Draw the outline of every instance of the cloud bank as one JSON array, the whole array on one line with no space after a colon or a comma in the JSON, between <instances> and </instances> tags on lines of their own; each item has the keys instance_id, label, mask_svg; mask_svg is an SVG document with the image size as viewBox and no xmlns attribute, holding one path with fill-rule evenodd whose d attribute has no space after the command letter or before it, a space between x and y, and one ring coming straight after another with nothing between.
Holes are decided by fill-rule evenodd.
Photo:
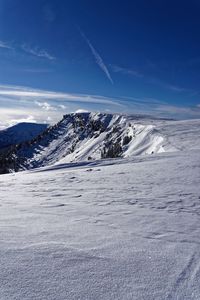
<instances>
[{"instance_id":1,"label":"cloud bank","mask_svg":"<svg viewBox=\"0 0 200 300\"><path fill-rule=\"evenodd\" d=\"M183 107L170 104L167 103L158 99L133 97L107 97L99 95L65 93L34 89L27 87L3 85L0 85L0 129L4 128L22 121L44 123L55 123L61 119L63 115L69 113L77 111L98 111L122 113L137 114L144 114L153 115L157 117L166 117L182 119L185 118L200 118L200 104L194 107Z\"/></svg>"},{"instance_id":2,"label":"cloud bank","mask_svg":"<svg viewBox=\"0 0 200 300\"><path fill-rule=\"evenodd\" d=\"M123 108L123 103L116 99L97 95L63 93L44 90L34 89L26 87L5 85L0 85L0 129L4 128L23 121L34 121L40 123L54 123L60 120L64 114L77 111L81 109L85 111L91 110L94 111L104 110L108 107L114 111L116 111Z\"/></svg>"}]
</instances>

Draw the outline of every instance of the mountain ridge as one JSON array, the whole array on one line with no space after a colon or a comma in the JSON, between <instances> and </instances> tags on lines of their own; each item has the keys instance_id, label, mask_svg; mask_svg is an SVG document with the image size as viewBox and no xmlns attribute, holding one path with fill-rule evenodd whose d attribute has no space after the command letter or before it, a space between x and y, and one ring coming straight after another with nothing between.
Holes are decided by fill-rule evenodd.
<instances>
[{"instance_id":1,"label":"mountain ridge","mask_svg":"<svg viewBox=\"0 0 200 300\"><path fill-rule=\"evenodd\" d=\"M15 146L10 153L5 156L3 160L5 167L5 172L19 171L63 163L68 163L80 161L95 160L107 158L115 158L119 157L124 158L137 155L145 155L173 151L178 151L185 147L194 147L198 148L199 144L191 139L183 143L182 134L186 135L188 131L192 130L199 139L199 121L181 123L181 130L180 130L179 122L163 119L144 118L139 116L125 115L121 114L91 113L74 113L64 115L61 121L54 125L49 127L35 138L27 142Z\"/></svg>"}]
</instances>

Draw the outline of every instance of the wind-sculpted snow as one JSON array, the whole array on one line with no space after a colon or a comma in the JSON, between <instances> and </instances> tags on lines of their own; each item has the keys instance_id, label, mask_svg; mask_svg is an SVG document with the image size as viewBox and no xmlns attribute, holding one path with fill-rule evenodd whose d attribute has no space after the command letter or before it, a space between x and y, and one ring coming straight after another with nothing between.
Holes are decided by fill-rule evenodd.
<instances>
[{"instance_id":1,"label":"wind-sculpted snow","mask_svg":"<svg viewBox=\"0 0 200 300\"><path fill-rule=\"evenodd\" d=\"M24 172L0 176L0 231L1 240L0 247L0 299L5 300L67 300L98 300L102 299L111 300L121 299L138 300L142 299L155 300L174 299L187 300L200 299L200 192L199 188L200 176L200 157L199 150L192 150L121 159L108 159L95 161L67 163Z\"/></svg>"}]
</instances>

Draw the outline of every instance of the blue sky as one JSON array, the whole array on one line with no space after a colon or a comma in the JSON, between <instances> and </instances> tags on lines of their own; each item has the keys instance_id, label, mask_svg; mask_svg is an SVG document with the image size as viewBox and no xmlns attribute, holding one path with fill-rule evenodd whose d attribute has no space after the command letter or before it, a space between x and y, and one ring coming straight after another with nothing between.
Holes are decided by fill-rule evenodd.
<instances>
[{"instance_id":1,"label":"blue sky","mask_svg":"<svg viewBox=\"0 0 200 300\"><path fill-rule=\"evenodd\" d=\"M74 1L54 0L0 0L0 127L7 126L21 120L54 122L61 118L62 114L78 110L96 110L116 112L153 114L159 116L182 118L200 118L200 17L200 0L184 1L172 0L137 0L133 1L101 0L94 1L84 0Z\"/></svg>"}]
</instances>

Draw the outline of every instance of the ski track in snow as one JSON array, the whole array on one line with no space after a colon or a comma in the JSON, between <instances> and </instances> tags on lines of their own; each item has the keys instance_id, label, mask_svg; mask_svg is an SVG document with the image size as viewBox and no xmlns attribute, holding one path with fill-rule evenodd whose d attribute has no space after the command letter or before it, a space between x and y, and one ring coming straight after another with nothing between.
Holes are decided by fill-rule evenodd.
<instances>
[{"instance_id":1,"label":"ski track in snow","mask_svg":"<svg viewBox=\"0 0 200 300\"><path fill-rule=\"evenodd\" d=\"M0 228L1 232L0 255L0 300L28 300L32 299L51 300L82 299L80 300L109 299L178 299L183 300L200 299L200 191L199 187L200 177L200 157L199 150L164 153L148 156L141 156L125 159L115 159L59 165L13 174L0 176Z\"/></svg>"}]
</instances>

